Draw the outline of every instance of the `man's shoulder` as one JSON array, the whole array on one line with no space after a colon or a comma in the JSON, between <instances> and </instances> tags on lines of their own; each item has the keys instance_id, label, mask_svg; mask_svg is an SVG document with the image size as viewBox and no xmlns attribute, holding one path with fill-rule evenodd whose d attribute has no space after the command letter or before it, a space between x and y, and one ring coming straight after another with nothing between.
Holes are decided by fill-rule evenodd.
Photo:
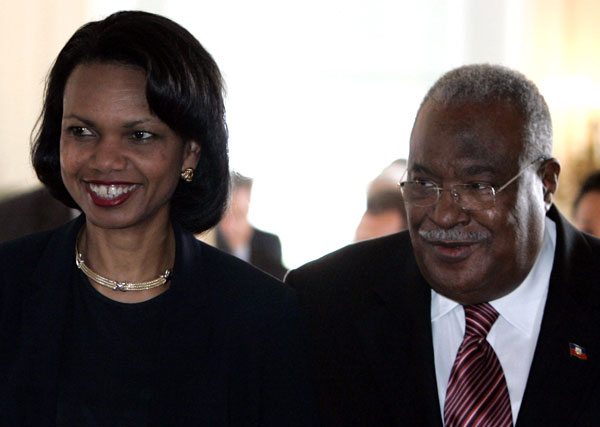
<instances>
[{"instance_id":1,"label":"man's shoulder","mask_svg":"<svg viewBox=\"0 0 600 427\"><path fill-rule=\"evenodd\" d=\"M280 241L278 235L253 227L253 234L252 239L261 242L267 242L272 243L274 242L279 243Z\"/></svg>"},{"instance_id":2,"label":"man's shoulder","mask_svg":"<svg viewBox=\"0 0 600 427\"><path fill-rule=\"evenodd\" d=\"M413 259L413 253L408 232L402 232L396 234L352 244L289 272L284 281L293 287L300 294L339 294L361 292L378 283L389 280L390 274L400 275L406 262Z\"/></svg>"},{"instance_id":3,"label":"man's shoulder","mask_svg":"<svg viewBox=\"0 0 600 427\"><path fill-rule=\"evenodd\" d=\"M547 215L556 225L556 245L550 282L549 298L554 295L558 295L558 299L563 303L565 298L573 297L582 307L600 307L600 239L576 229L553 205Z\"/></svg>"},{"instance_id":4,"label":"man's shoulder","mask_svg":"<svg viewBox=\"0 0 600 427\"><path fill-rule=\"evenodd\" d=\"M555 261L558 261L558 268L567 270L562 273L571 274L579 272L590 275L591 274L595 276L594 272L600 272L600 263L596 261L600 258L600 238L594 236L581 231L577 229L570 223L554 208L548 215L557 225L557 238L556 257ZM596 279L600 277L596 275Z\"/></svg>"},{"instance_id":5,"label":"man's shoulder","mask_svg":"<svg viewBox=\"0 0 600 427\"><path fill-rule=\"evenodd\" d=\"M577 231L568 238L564 247L557 248L557 257L555 260L555 269L559 269L557 277L563 278L569 285L574 295L580 295L581 301L588 305L600 306L600 238L581 232Z\"/></svg>"}]
</instances>

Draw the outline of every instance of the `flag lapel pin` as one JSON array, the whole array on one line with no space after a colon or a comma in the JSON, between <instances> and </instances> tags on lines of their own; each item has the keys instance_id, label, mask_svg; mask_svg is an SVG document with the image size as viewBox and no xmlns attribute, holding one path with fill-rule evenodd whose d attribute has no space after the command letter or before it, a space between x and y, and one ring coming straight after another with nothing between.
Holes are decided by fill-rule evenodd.
<instances>
[{"instance_id":1,"label":"flag lapel pin","mask_svg":"<svg viewBox=\"0 0 600 427\"><path fill-rule=\"evenodd\" d=\"M582 360L587 360L587 354L585 348L582 347L577 344L571 343L569 343L570 351L570 356L578 358Z\"/></svg>"}]
</instances>

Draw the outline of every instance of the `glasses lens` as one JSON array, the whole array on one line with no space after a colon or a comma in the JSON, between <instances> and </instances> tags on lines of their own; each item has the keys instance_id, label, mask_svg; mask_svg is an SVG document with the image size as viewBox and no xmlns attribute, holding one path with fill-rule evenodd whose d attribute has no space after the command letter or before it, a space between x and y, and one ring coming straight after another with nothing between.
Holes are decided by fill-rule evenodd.
<instances>
[{"instance_id":1,"label":"glasses lens","mask_svg":"<svg viewBox=\"0 0 600 427\"><path fill-rule=\"evenodd\" d=\"M495 192L492 186L485 184L461 184L453 186L454 193L457 195L457 202L464 210L481 210L488 209L494 206L495 202Z\"/></svg>"},{"instance_id":2,"label":"glasses lens","mask_svg":"<svg viewBox=\"0 0 600 427\"><path fill-rule=\"evenodd\" d=\"M401 191L405 203L414 205L420 207L425 207L433 205L438 201L438 188L430 183L417 181L407 181L401 183Z\"/></svg>"}]
</instances>

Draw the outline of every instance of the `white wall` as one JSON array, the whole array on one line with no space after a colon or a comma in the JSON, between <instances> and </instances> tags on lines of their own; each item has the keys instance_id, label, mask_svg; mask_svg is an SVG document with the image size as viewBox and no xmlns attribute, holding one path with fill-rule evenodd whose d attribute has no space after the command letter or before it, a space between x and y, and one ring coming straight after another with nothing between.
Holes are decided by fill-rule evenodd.
<instances>
[{"instance_id":1,"label":"white wall","mask_svg":"<svg viewBox=\"0 0 600 427\"><path fill-rule=\"evenodd\" d=\"M0 194L15 192L38 183L29 162L29 136L41 109L41 99L46 72L61 47L76 29L89 18L86 2L71 0L62 0L54 2L39 0L0 0L0 53L2 60L0 74Z\"/></svg>"},{"instance_id":2,"label":"white wall","mask_svg":"<svg viewBox=\"0 0 600 427\"><path fill-rule=\"evenodd\" d=\"M257 226L278 233L283 241L285 262L293 267L350 243L365 206L365 186L384 167L396 158L407 156L409 135L417 108L426 90L444 71L461 64L474 61L507 62L508 9L515 2L487 1L483 7L479 1L433 0L419 2L391 0L306 0L302 1L258 0L247 2L228 0L216 2L197 2L194 6L172 1L167 3L166 12L192 31L215 57L223 71L228 85L228 120L231 132L231 166L255 180L251 218ZM511 32L523 22L519 13L511 10L517 16Z\"/></svg>"}]
</instances>

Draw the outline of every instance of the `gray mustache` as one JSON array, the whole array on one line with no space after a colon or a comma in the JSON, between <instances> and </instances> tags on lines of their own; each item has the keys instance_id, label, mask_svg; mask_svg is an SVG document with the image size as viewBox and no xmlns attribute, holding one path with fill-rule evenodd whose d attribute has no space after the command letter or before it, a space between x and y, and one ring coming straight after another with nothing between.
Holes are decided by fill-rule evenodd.
<instances>
[{"instance_id":1,"label":"gray mustache","mask_svg":"<svg viewBox=\"0 0 600 427\"><path fill-rule=\"evenodd\" d=\"M481 232L476 232L466 233L456 229L451 229L447 230L441 229L435 230L419 230L418 232L421 237L426 240L436 240L449 242L450 241L456 241L460 242L471 241L480 241L489 239L490 236L489 233Z\"/></svg>"}]
</instances>

